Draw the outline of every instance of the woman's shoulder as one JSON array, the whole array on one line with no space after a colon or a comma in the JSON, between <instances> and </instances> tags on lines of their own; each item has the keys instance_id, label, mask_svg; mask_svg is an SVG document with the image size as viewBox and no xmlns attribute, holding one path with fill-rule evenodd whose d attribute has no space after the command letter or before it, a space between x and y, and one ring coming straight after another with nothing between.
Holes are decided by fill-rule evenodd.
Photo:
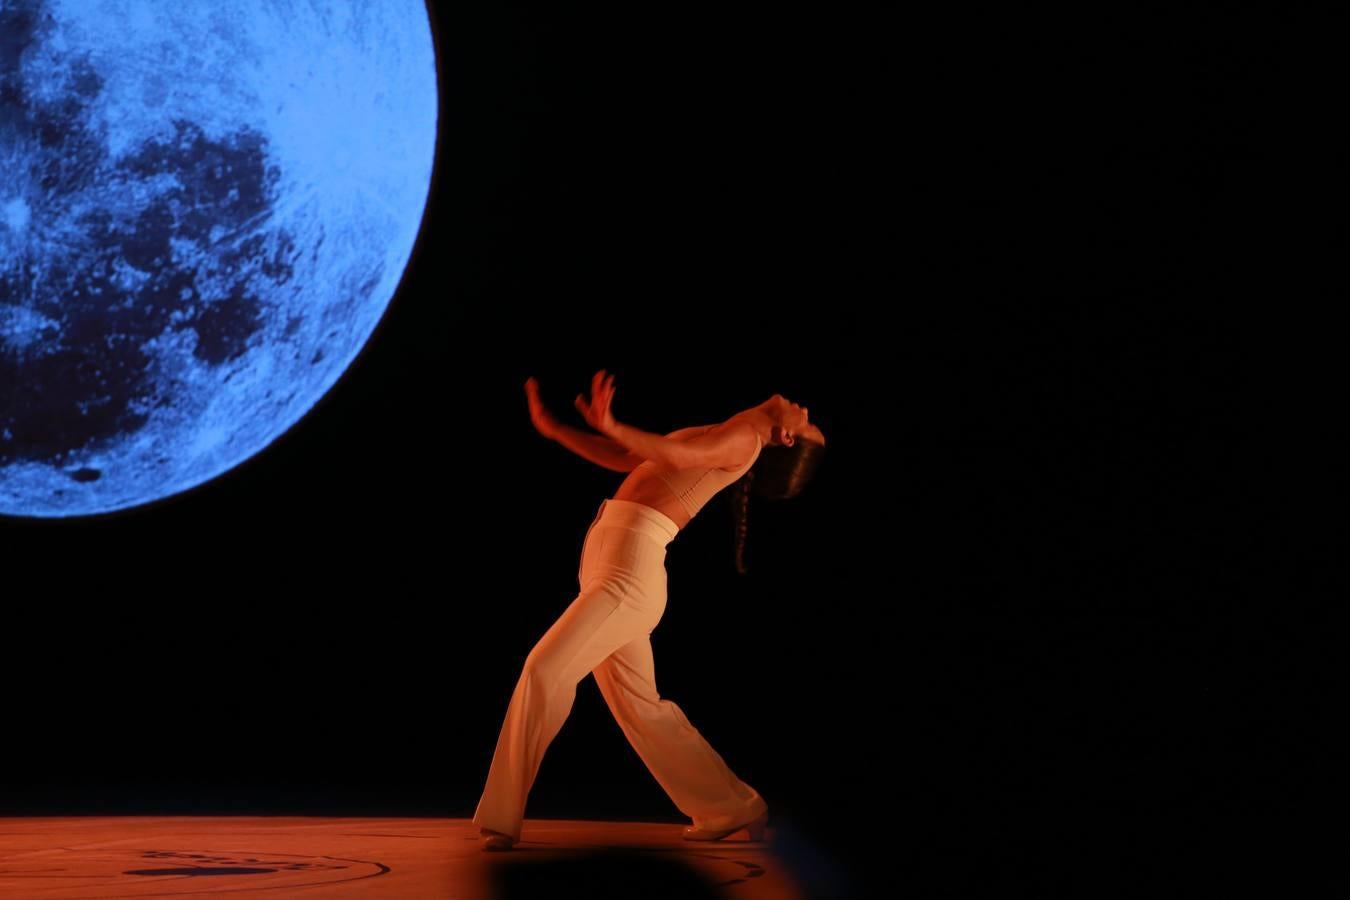
<instances>
[{"instance_id":1,"label":"woman's shoulder","mask_svg":"<svg viewBox=\"0 0 1350 900\"><path fill-rule=\"evenodd\" d=\"M740 431L758 435L752 424L747 421L741 416L737 415L720 422L705 425L693 426L668 433L665 437L676 440L687 440L714 432L725 434Z\"/></svg>"},{"instance_id":2,"label":"woman's shoulder","mask_svg":"<svg viewBox=\"0 0 1350 900\"><path fill-rule=\"evenodd\" d=\"M699 436L719 427L725 423L715 423L708 425L691 426L667 433L664 437L674 440L687 440Z\"/></svg>"}]
</instances>

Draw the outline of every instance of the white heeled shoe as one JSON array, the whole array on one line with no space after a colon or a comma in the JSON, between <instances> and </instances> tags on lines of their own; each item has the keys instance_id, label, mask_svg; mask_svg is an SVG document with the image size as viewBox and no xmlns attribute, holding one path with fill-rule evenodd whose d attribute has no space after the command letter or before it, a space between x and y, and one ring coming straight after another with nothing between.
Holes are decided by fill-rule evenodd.
<instances>
[{"instance_id":1,"label":"white heeled shoe","mask_svg":"<svg viewBox=\"0 0 1350 900\"><path fill-rule=\"evenodd\" d=\"M693 841L712 841L721 840L743 829L747 831L750 841L761 841L765 839L768 815L766 811L751 821L730 828L714 830L703 829L692 826L684 828L683 839Z\"/></svg>"},{"instance_id":2,"label":"white heeled shoe","mask_svg":"<svg viewBox=\"0 0 1350 900\"><path fill-rule=\"evenodd\" d=\"M480 834L482 838L482 849L485 851L501 851L510 850L516 841L508 835L488 829L481 829Z\"/></svg>"}]
</instances>

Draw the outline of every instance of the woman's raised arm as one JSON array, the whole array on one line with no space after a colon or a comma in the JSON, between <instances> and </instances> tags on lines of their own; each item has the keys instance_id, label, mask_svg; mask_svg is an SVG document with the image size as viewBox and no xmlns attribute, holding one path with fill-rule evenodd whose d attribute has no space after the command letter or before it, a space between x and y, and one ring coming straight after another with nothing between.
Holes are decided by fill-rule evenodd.
<instances>
[{"instance_id":1,"label":"woman's raised arm","mask_svg":"<svg viewBox=\"0 0 1350 900\"><path fill-rule=\"evenodd\" d=\"M557 442L576 454L601 467L615 471L629 472L642 462L642 457L633 454L610 438L586 432L558 422L540 400L537 380L532 377L527 380L525 386L531 419L537 431L546 438Z\"/></svg>"},{"instance_id":2,"label":"woman's raised arm","mask_svg":"<svg viewBox=\"0 0 1350 900\"><path fill-rule=\"evenodd\" d=\"M753 427L747 422L730 420L682 440L647 432L617 421L612 414L612 401L614 394L613 377L600 370L593 378L591 399L588 403L583 395L577 395L576 406L588 423L599 432L638 456L676 469L699 467L733 469L745 463L756 450L758 439Z\"/></svg>"}]
</instances>

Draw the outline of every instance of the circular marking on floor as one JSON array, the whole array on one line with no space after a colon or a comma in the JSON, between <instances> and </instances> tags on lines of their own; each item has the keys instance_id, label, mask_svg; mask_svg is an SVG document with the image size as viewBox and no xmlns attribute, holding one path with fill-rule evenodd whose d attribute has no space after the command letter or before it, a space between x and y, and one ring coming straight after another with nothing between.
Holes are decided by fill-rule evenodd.
<instances>
[{"instance_id":1,"label":"circular marking on floor","mask_svg":"<svg viewBox=\"0 0 1350 900\"><path fill-rule=\"evenodd\" d=\"M107 896L102 891L116 887L118 897L168 896L194 894L204 890L202 878L210 878L212 893L267 891L340 884L383 875L392 870L381 862L323 855L305 855L256 851L234 852L230 851L132 848L61 848L41 851L28 858L16 854L0 860L0 880L24 879L50 887L67 884L69 891L62 895L69 898ZM220 881L238 882L238 887L221 887Z\"/></svg>"}]
</instances>

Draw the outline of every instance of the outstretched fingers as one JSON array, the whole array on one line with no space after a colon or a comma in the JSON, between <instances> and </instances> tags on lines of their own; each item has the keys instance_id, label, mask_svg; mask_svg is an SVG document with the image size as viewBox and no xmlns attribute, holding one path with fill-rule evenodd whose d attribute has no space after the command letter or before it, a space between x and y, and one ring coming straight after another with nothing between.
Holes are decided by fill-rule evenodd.
<instances>
[{"instance_id":1,"label":"outstretched fingers","mask_svg":"<svg viewBox=\"0 0 1350 900\"><path fill-rule=\"evenodd\" d=\"M590 397L588 401L584 393L578 394L574 400L574 405L588 423L600 431L612 416L609 411L615 393L613 376L601 369L594 374L591 381Z\"/></svg>"}]
</instances>

